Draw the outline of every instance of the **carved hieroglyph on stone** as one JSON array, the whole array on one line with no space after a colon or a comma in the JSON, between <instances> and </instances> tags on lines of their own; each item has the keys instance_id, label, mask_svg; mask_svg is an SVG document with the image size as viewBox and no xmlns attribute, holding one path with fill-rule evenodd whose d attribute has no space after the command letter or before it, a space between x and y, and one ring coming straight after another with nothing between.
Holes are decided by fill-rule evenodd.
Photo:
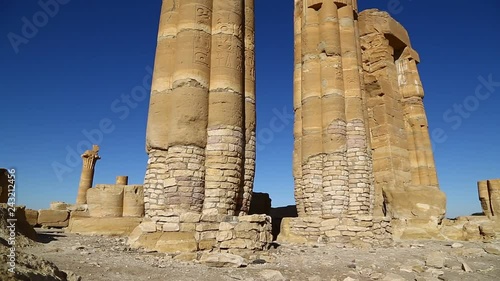
<instances>
[{"instance_id":1,"label":"carved hieroglyph on stone","mask_svg":"<svg viewBox=\"0 0 500 281\"><path fill-rule=\"evenodd\" d=\"M359 17L360 27L360 36L366 91L366 101L370 139L373 155L373 167L376 191L375 214L386 214L405 223L413 220L433 224L435 228L445 215L446 201L444 193L439 190L434 160L423 102L424 93L417 68L420 56L412 49L407 31L387 13L372 9L361 12Z\"/></svg>"},{"instance_id":2,"label":"carved hieroglyph on stone","mask_svg":"<svg viewBox=\"0 0 500 281\"><path fill-rule=\"evenodd\" d=\"M177 220L165 218L165 212L173 213L178 218L182 213L191 212L207 215L244 215L248 213L253 184L255 160L255 89L253 0L189 0L185 1L163 0L147 129L147 150L149 157L144 186L146 214L160 225Z\"/></svg>"},{"instance_id":3,"label":"carved hieroglyph on stone","mask_svg":"<svg viewBox=\"0 0 500 281\"><path fill-rule=\"evenodd\" d=\"M85 153L81 155L83 162L82 171L79 185L77 198L76 200L76 204L86 204L87 202L86 200L87 190L91 188L93 183L95 163L101 158L98 154L99 150L99 145L93 145L93 149L85 151Z\"/></svg>"}]
</instances>

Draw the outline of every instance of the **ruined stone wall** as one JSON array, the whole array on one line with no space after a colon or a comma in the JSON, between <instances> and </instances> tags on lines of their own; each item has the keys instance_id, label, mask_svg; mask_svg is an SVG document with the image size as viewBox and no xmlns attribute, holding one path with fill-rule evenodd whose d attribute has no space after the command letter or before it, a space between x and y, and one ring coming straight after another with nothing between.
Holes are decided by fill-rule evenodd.
<instances>
[{"instance_id":1,"label":"ruined stone wall","mask_svg":"<svg viewBox=\"0 0 500 281\"><path fill-rule=\"evenodd\" d=\"M321 242L341 246L349 245L362 246L374 245L381 246L389 246L392 242L392 231L390 218L386 217L360 216L352 218L342 218L322 219L318 217L283 218L281 224L281 229L278 238L278 242L299 243L316 243Z\"/></svg>"},{"instance_id":2,"label":"ruined stone wall","mask_svg":"<svg viewBox=\"0 0 500 281\"><path fill-rule=\"evenodd\" d=\"M185 233L192 234L200 248L209 248L216 244L220 223L228 217L248 215L252 195L256 152L255 117L254 9L254 0L188 0L184 1L164 0L162 6L147 128L147 150L149 157L144 186L145 216L154 223L156 231Z\"/></svg>"},{"instance_id":3,"label":"ruined stone wall","mask_svg":"<svg viewBox=\"0 0 500 281\"><path fill-rule=\"evenodd\" d=\"M426 225L429 220L436 226L444 218L446 203L445 195L439 189L434 160L423 101L424 94L417 67L419 60L418 54L412 49L407 31L387 13L372 9L361 12L359 17L360 35L363 63L363 71L366 90L365 96L370 135L370 141L373 154L373 169L375 180L375 214L386 214L403 222L396 223L405 227L412 219Z\"/></svg>"},{"instance_id":4,"label":"ruined stone wall","mask_svg":"<svg viewBox=\"0 0 500 281\"><path fill-rule=\"evenodd\" d=\"M87 191L87 200L89 215L91 217L144 217L144 200L143 187L140 185L119 185L99 184Z\"/></svg>"}]
</instances>

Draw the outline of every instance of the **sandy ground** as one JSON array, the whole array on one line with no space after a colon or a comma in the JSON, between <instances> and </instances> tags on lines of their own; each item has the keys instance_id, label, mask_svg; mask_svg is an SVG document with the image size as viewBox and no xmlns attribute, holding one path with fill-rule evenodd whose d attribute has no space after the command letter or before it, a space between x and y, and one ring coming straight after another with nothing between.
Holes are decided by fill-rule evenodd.
<instances>
[{"instance_id":1,"label":"sandy ground","mask_svg":"<svg viewBox=\"0 0 500 281\"><path fill-rule=\"evenodd\" d=\"M488 253L484 249L489 244L478 242L462 242L452 246L453 242L420 241L395 243L395 247L374 249L359 249L337 248L326 245L303 246L281 245L254 260L248 260L248 266L241 268L212 268L198 262L184 262L176 260L173 256L157 253L147 253L142 251L129 249L124 238L118 238L83 236L72 234L57 233L41 235L42 243L25 250L29 253L34 254L54 263L62 270L69 270L82 277L82 280L118 280L122 281L135 280L205 280L210 281L233 280L301 280L313 281L328 280L453 280L475 280L479 281L500 280L500 256Z\"/></svg>"}]
</instances>

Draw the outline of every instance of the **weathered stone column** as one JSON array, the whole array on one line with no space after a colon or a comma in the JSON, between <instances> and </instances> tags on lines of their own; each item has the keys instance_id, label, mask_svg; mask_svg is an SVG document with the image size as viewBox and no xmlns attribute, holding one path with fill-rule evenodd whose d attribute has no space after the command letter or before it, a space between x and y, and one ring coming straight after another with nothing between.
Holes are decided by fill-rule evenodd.
<instances>
[{"instance_id":1,"label":"weathered stone column","mask_svg":"<svg viewBox=\"0 0 500 281\"><path fill-rule=\"evenodd\" d=\"M343 61L341 56L342 52L341 48L342 42L339 26L339 10L336 3L332 1L323 1L319 10L320 42L319 48L320 54L321 78L321 101L322 123L323 153L324 152L322 177L323 183L322 213L323 217L339 216L347 210L349 197L348 182L348 174L346 152L346 118L345 95L345 87L343 78Z\"/></svg>"},{"instance_id":2,"label":"weathered stone column","mask_svg":"<svg viewBox=\"0 0 500 281\"><path fill-rule=\"evenodd\" d=\"M242 215L247 214L252 193L255 168L255 79L253 0L189 0L183 1L163 0L148 121L147 144L149 159L144 186L145 208L146 216L151 218L157 223L157 227L166 231L183 231L179 224L183 222L181 216L190 213L208 215L203 218L217 219L219 215Z\"/></svg>"},{"instance_id":3,"label":"weathered stone column","mask_svg":"<svg viewBox=\"0 0 500 281\"><path fill-rule=\"evenodd\" d=\"M488 190L490 202L491 214L494 219L499 220L500 218L500 179L495 179L497 180L488 180Z\"/></svg>"},{"instance_id":4,"label":"weathered stone column","mask_svg":"<svg viewBox=\"0 0 500 281\"><path fill-rule=\"evenodd\" d=\"M322 117L321 82L320 54L318 47L320 43L319 16L317 11L321 6L315 5L309 6L308 0L304 0L302 23L302 93L301 97L302 111L302 145L301 154L302 158L303 202L306 215L321 216L322 212L323 188L323 158Z\"/></svg>"},{"instance_id":5,"label":"weathered stone column","mask_svg":"<svg viewBox=\"0 0 500 281\"><path fill-rule=\"evenodd\" d=\"M83 161L82 171L79 184L78 193L76 201L76 204L87 204L87 190L91 188L93 183L94 172L95 164L101 158L98 154L99 150L99 146L94 145L92 150L88 150L81 156Z\"/></svg>"},{"instance_id":6,"label":"weathered stone column","mask_svg":"<svg viewBox=\"0 0 500 281\"><path fill-rule=\"evenodd\" d=\"M407 123L406 129L410 143L409 149L411 160L412 183L416 185L438 186L438 182L433 153L428 128L428 124L423 102L424 93L417 67L419 60L418 54L410 47L406 47L396 62L398 71L398 81L401 92Z\"/></svg>"},{"instance_id":7,"label":"weathered stone column","mask_svg":"<svg viewBox=\"0 0 500 281\"><path fill-rule=\"evenodd\" d=\"M294 19L294 99L294 141L293 162L294 194L298 215L303 216L305 215L304 198L304 190L302 176L302 106L302 29L302 18L303 4L302 0L295 0Z\"/></svg>"},{"instance_id":8,"label":"weathered stone column","mask_svg":"<svg viewBox=\"0 0 500 281\"><path fill-rule=\"evenodd\" d=\"M366 131L368 127L366 123L367 119L362 95L363 91L360 45L355 17L356 11L356 1L309 1L295 1L295 91L294 95L295 125L294 163L295 193L299 215L330 217L337 217L349 214L354 215L364 214L369 216L372 212L373 191L371 159Z\"/></svg>"},{"instance_id":9,"label":"weathered stone column","mask_svg":"<svg viewBox=\"0 0 500 281\"><path fill-rule=\"evenodd\" d=\"M256 117L255 74L255 30L254 7L254 0L244 0L245 8L244 18L245 26L244 32L245 60L245 108L244 112L245 124L245 144L244 167L244 176L243 187L240 189L237 210L240 216L248 214L252 195L255 172L256 150Z\"/></svg>"},{"instance_id":10,"label":"weathered stone column","mask_svg":"<svg viewBox=\"0 0 500 281\"><path fill-rule=\"evenodd\" d=\"M488 181L486 180L484 181L479 181L478 184L478 192L479 198L484 215L490 218L492 217L491 206L490 197L488 187Z\"/></svg>"},{"instance_id":11,"label":"weathered stone column","mask_svg":"<svg viewBox=\"0 0 500 281\"><path fill-rule=\"evenodd\" d=\"M422 102L423 92L416 65L419 56L412 49L407 31L386 12L370 9L360 13L359 22L366 94L366 102L369 115L369 124L376 192L375 214L384 213L397 220L400 225L407 226L425 221L436 226L444 218L446 203L445 194L438 189L426 117Z\"/></svg>"},{"instance_id":12,"label":"weathered stone column","mask_svg":"<svg viewBox=\"0 0 500 281\"><path fill-rule=\"evenodd\" d=\"M128 185L128 176L117 176L116 179L116 184L119 185Z\"/></svg>"},{"instance_id":13,"label":"weathered stone column","mask_svg":"<svg viewBox=\"0 0 500 281\"><path fill-rule=\"evenodd\" d=\"M340 36L345 94L347 130L347 168L349 172L349 194L348 213L351 215L367 215L372 214L373 205L372 200L372 189L373 185L372 178L371 156L368 147L365 118L365 111L362 94L362 90L364 87L361 82L360 74L362 71L359 64L359 35L356 29L358 25L357 21L354 17L357 15L356 4L356 0L348 0L346 6L342 6L339 10L340 28Z\"/></svg>"},{"instance_id":14,"label":"weathered stone column","mask_svg":"<svg viewBox=\"0 0 500 281\"><path fill-rule=\"evenodd\" d=\"M244 175L244 164L242 160L245 153L244 145L244 102L245 98L244 77L244 8L243 1L227 0L213 0L212 35L212 53L211 62L208 125L208 142L206 150L206 166L204 214L214 214L235 215L237 203L237 197L243 184L242 179Z\"/></svg>"},{"instance_id":15,"label":"weathered stone column","mask_svg":"<svg viewBox=\"0 0 500 281\"><path fill-rule=\"evenodd\" d=\"M406 131L404 131L405 122L397 78L397 72L394 55L395 51L389 39L385 36L384 32L389 33L393 31L384 29L391 22L383 17L385 13L380 16L371 10L360 13L360 25L361 45L363 50L364 72L364 78L367 100L367 108L369 116L370 139L371 143L375 181L376 196L375 205L378 212L384 208L382 187L386 189L398 189L403 190L411 181L410 166Z\"/></svg>"}]
</instances>

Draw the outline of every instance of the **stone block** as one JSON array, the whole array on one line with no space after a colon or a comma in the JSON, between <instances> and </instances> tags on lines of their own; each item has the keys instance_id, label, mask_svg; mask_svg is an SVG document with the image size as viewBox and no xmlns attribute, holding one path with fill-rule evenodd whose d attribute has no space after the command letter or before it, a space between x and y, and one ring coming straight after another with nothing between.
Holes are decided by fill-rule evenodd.
<instances>
[{"instance_id":1,"label":"stone block","mask_svg":"<svg viewBox=\"0 0 500 281\"><path fill-rule=\"evenodd\" d=\"M40 210L38 213L38 224L43 226L50 227L66 227L68 226L69 218L69 212L67 211L53 210Z\"/></svg>"},{"instance_id":2,"label":"stone block","mask_svg":"<svg viewBox=\"0 0 500 281\"><path fill-rule=\"evenodd\" d=\"M198 250L198 244L195 238L195 233L191 232L164 232L157 242L155 248L158 252L165 253L189 252L193 252Z\"/></svg>"},{"instance_id":3,"label":"stone block","mask_svg":"<svg viewBox=\"0 0 500 281\"><path fill-rule=\"evenodd\" d=\"M37 210L27 209L25 210L26 218L27 222L32 226L34 226L38 225L38 212Z\"/></svg>"},{"instance_id":4,"label":"stone block","mask_svg":"<svg viewBox=\"0 0 500 281\"><path fill-rule=\"evenodd\" d=\"M69 233L75 233L89 235L121 236L126 236L130 235L135 228L141 223L142 218L129 218L121 217L117 218L109 217L98 218L94 217L72 217L69 222L68 228L65 230Z\"/></svg>"},{"instance_id":5,"label":"stone block","mask_svg":"<svg viewBox=\"0 0 500 281\"><path fill-rule=\"evenodd\" d=\"M66 211L70 209L71 206L72 205L64 202L51 202L50 205L50 210Z\"/></svg>"}]
</instances>

